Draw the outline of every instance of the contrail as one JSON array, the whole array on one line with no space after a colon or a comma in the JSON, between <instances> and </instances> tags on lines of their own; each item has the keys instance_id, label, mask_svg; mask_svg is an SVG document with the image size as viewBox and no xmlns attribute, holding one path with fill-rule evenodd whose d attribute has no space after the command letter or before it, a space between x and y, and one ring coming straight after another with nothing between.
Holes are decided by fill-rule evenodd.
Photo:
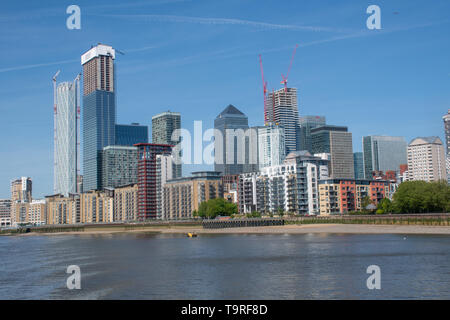
<instances>
[{"instance_id":1,"label":"contrail","mask_svg":"<svg viewBox=\"0 0 450 320\"><path fill-rule=\"evenodd\" d=\"M317 26L306 26L287 24L275 24L263 22L228 18L214 18L192 17L186 16L164 15L122 15L106 14L102 15L92 14L92 16L97 16L126 19L142 19L151 21L155 21L179 23L190 23L214 25L241 25L269 29L288 30L295 31L336 32L343 32L342 29Z\"/></svg>"}]
</instances>

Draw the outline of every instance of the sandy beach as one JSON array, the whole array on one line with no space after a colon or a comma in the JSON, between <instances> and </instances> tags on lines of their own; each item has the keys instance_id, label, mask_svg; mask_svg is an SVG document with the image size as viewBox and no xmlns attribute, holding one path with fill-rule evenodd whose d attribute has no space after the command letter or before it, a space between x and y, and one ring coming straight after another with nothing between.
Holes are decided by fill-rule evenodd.
<instances>
[{"instance_id":1,"label":"sandy beach","mask_svg":"<svg viewBox=\"0 0 450 320\"><path fill-rule=\"evenodd\" d=\"M203 234L297 234L320 233L347 234L437 234L450 235L450 226L433 226L411 225L374 225L352 224L307 224L305 225L294 225L274 226L252 227L214 229L204 229L200 226L192 227L181 226L159 227L150 227L138 228L131 230L119 230L111 229L95 230L95 229L77 232L36 233L21 234L20 236L53 235L84 234L101 234L124 233L138 233L147 232L151 233L180 234L195 233L201 236Z\"/></svg>"}]
</instances>

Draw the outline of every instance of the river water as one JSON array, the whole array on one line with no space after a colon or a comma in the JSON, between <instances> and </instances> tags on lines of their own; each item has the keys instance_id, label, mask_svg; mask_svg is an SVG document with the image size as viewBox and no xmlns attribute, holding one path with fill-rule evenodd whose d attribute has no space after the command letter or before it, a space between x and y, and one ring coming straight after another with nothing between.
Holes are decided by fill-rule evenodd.
<instances>
[{"instance_id":1,"label":"river water","mask_svg":"<svg viewBox=\"0 0 450 320\"><path fill-rule=\"evenodd\" d=\"M0 299L423 299L450 299L450 236L440 235L406 235L304 234L295 235L281 234L246 235L238 234L200 235L196 238L188 238L184 235L141 233L93 235L25 236L0 237ZM69 265L79 265L81 273L81 290L69 290L65 283L70 275L65 272ZM381 273L381 289L368 290L366 281L370 275L366 272L369 265L379 265Z\"/></svg>"}]
</instances>

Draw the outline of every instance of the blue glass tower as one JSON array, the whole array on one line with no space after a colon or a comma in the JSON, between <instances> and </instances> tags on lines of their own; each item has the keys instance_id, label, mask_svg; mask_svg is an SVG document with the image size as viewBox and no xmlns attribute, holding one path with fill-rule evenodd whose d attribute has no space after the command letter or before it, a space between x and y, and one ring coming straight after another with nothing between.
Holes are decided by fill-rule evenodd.
<instances>
[{"instance_id":1,"label":"blue glass tower","mask_svg":"<svg viewBox=\"0 0 450 320\"><path fill-rule=\"evenodd\" d=\"M115 144L122 146L132 146L139 143L148 143L148 126L140 125L137 123L132 123L131 125L119 124L115 124Z\"/></svg>"}]
</instances>

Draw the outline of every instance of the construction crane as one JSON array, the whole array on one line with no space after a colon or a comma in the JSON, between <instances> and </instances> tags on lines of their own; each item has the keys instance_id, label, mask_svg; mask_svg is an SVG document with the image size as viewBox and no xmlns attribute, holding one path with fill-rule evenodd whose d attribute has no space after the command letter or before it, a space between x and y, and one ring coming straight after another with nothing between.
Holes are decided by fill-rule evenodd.
<instances>
[{"instance_id":1,"label":"construction crane","mask_svg":"<svg viewBox=\"0 0 450 320\"><path fill-rule=\"evenodd\" d=\"M285 92L287 92L287 84L290 71L292 67L293 62L296 51L299 45L297 43L296 45L291 58L289 67L288 71L286 75L286 78L283 74L281 75L283 80L282 79L281 84L283 84L285 88Z\"/></svg>"},{"instance_id":2,"label":"construction crane","mask_svg":"<svg viewBox=\"0 0 450 320\"><path fill-rule=\"evenodd\" d=\"M56 149L57 131L56 132L57 124L57 91L56 80L59 74L60 74L60 70L58 70L52 78L54 95L54 104L53 108L54 114L54 169L55 171L57 165L56 161L57 155ZM56 188L56 172L54 174L54 188ZM54 190L56 193L56 189Z\"/></svg>"},{"instance_id":3,"label":"construction crane","mask_svg":"<svg viewBox=\"0 0 450 320\"><path fill-rule=\"evenodd\" d=\"M263 87L263 93L264 111L264 122L267 123L268 119L268 117L266 108L266 104L267 86L267 82L265 81L263 67L261 54L259 54L259 59L261 72Z\"/></svg>"},{"instance_id":4,"label":"construction crane","mask_svg":"<svg viewBox=\"0 0 450 320\"><path fill-rule=\"evenodd\" d=\"M75 135L76 139L76 156L75 154L76 160L76 193L81 192L78 187L78 177L80 173L80 168L79 166L81 162L80 155L80 136L81 132L80 127L80 117L81 113L80 104L80 99L81 95L80 90L80 85L81 73L79 73L74 80L76 88L75 87L76 101L76 131Z\"/></svg>"}]
</instances>

